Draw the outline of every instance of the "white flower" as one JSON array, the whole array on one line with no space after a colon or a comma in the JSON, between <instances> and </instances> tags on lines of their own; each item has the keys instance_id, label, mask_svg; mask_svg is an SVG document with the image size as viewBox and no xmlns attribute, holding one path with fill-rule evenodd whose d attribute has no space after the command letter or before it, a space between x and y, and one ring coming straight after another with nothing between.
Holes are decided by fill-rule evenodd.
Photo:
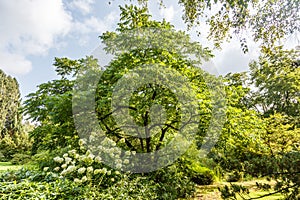
<instances>
[{"instance_id":1,"label":"white flower","mask_svg":"<svg viewBox=\"0 0 300 200\"><path fill-rule=\"evenodd\" d=\"M102 170L104 174L107 173L107 169L105 168L102 169Z\"/></svg>"},{"instance_id":2,"label":"white flower","mask_svg":"<svg viewBox=\"0 0 300 200\"><path fill-rule=\"evenodd\" d=\"M91 166L87 168L87 172L90 173L94 172L93 171L93 167Z\"/></svg>"},{"instance_id":3,"label":"white flower","mask_svg":"<svg viewBox=\"0 0 300 200\"><path fill-rule=\"evenodd\" d=\"M91 154L87 157L92 160L96 157L92 154Z\"/></svg>"},{"instance_id":4,"label":"white flower","mask_svg":"<svg viewBox=\"0 0 300 200\"><path fill-rule=\"evenodd\" d=\"M130 156L131 154L131 152L130 151L126 151L125 154L126 156Z\"/></svg>"},{"instance_id":5,"label":"white flower","mask_svg":"<svg viewBox=\"0 0 300 200\"><path fill-rule=\"evenodd\" d=\"M131 151L132 155L136 155L136 151L132 151L132 153Z\"/></svg>"},{"instance_id":6,"label":"white flower","mask_svg":"<svg viewBox=\"0 0 300 200\"><path fill-rule=\"evenodd\" d=\"M54 173L52 175L53 178L57 178L58 175Z\"/></svg>"},{"instance_id":7,"label":"white flower","mask_svg":"<svg viewBox=\"0 0 300 200\"><path fill-rule=\"evenodd\" d=\"M76 183L81 183L81 180L77 178L75 178L74 181Z\"/></svg>"},{"instance_id":8,"label":"white flower","mask_svg":"<svg viewBox=\"0 0 300 200\"><path fill-rule=\"evenodd\" d=\"M86 153L87 156L91 154L92 154L90 150L87 150Z\"/></svg>"},{"instance_id":9,"label":"white flower","mask_svg":"<svg viewBox=\"0 0 300 200\"><path fill-rule=\"evenodd\" d=\"M88 180L86 176L83 176L81 180L82 182L86 182Z\"/></svg>"},{"instance_id":10,"label":"white flower","mask_svg":"<svg viewBox=\"0 0 300 200\"><path fill-rule=\"evenodd\" d=\"M110 141L106 136L102 142L103 145L106 146L109 144Z\"/></svg>"},{"instance_id":11,"label":"white flower","mask_svg":"<svg viewBox=\"0 0 300 200\"><path fill-rule=\"evenodd\" d=\"M63 156L64 158L68 157L68 154L66 152Z\"/></svg>"},{"instance_id":12,"label":"white flower","mask_svg":"<svg viewBox=\"0 0 300 200\"><path fill-rule=\"evenodd\" d=\"M118 163L116 166L116 168L120 169L121 167L122 169L122 164Z\"/></svg>"},{"instance_id":13,"label":"white flower","mask_svg":"<svg viewBox=\"0 0 300 200\"><path fill-rule=\"evenodd\" d=\"M86 144L86 142L82 139L80 139L79 142L79 146L82 146Z\"/></svg>"},{"instance_id":14,"label":"white flower","mask_svg":"<svg viewBox=\"0 0 300 200\"><path fill-rule=\"evenodd\" d=\"M94 175L100 174L103 170L101 169L98 169L94 170Z\"/></svg>"},{"instance_id":15,"label":"white flower","mask_svg":"<svg viewBox=\"0 0 300 200\"><path fill-rule=\"evenodd\" d=\"M102 151L103 149L104 148L100 145L96 148L98 148L98 150Z\"/></svg>"},{"instance_id":16,"label":"white flower","mask_svg":"<svg viewBox=\"0 0 300 200\"><path fill-rule=\"evenodd\" d=\"M115 154L114 153L110 153L109 156L113 158L115 157Z\"/></svg>"},{"instance_id":17,"label":"white flower","mask_svg":"<svg viewBox=\"0 0 300 200\"><path fill-rule=\"evenodd\" d=\"M59 157L55 157L53 160L56 162L61 163L65 160L64 159Z\"/></svg>"},{"instance_id":18,"label":"white flower","mask_svg":"<svg viewBox=\"0 0 300 200\"><path fill-rule=\"evenodd\" d=\"M43 171L47 172L49 169L49 167L45 167L44 166Z\"/></svg>"},{"instance_id":19,"label":"white flower","mask_svg":"<svg viewBox=\"0 0 300 200\"><path fill-rule=\"evenodd\" d=\"M116 180L113 178L111 178L111 181L114 182Z\"/></svg>"},{"instance_id":20,"label":"white flower","mask_svg":"<svg viewBox=\"0 0 300 200\"><path fill-rule=\"evenodd\" d=\"M93 163L94 159L93 161L94 155L93 154L89 154L87 155L83 155L80 157L80 161L81 160L85 163L89 165Z\"/></svg>"},{"instance_id":21,"label":"white flower","mask_svg":"<svg viewBox=\"0 0 300 200\"><path fill-rule=\"evenodd\" d=\"M73 150L69 150L68 153L71 155L75 155L76 154L76 150L74 148Z\"/></svg>"},{"instance_id":22,"label":"white flower","mask_svg":"<svg viewBox=\"0 0 300 200\"><path fill-rule=\"evenodd\" d=\"M64 169L67 168L67 164L64 164L60 167Z\"/></svg>"},{"instance_id":23,"label":"white flower","mask_svg":"<svg viewBox=\"0 0 300 200\"><path fill-rule=\"evenodd\" d=\"M55 166L54 171L59 171L60 169L60 167L56 167Z\"/></svg>"},{"instance_id":24,"label":"white flower","mask_svg":"<svg viewBox=\"0 0 300 200\"><path fill-rule=\"evenodd\" d=\"M127 159L126 159L122 162L125 164L129 164L129 160Z\"/></svg>"},{"instance_id":25,"label":"white flower","mask_svg":"<svg viewBox=\"0 0 300 200\"><path fill-rule=\"evenodd\" d=\"M64 157L65 159L65 163L68 164L73 160L69 157Z\"/></svg>"},{"instance_id":26,"label":"white flower","mask_svg":"<svg viewBox=\"0 0 300 200\"><path fill-rule=\"evenodd\" d=\"M76 167L74 166L69 166L67 169L68 173L70 173L76 170Z\"/></svg>"},{"instance_id":27,"label":"white flower","mask_svg":"<svg viewBox=\"0 0 300 200\"><path fill-rule=\"evenodd\" d=\"M60 176L64 176L69 172L67 170L63 170L60 174L62 175Z\"/></svg>"},{"instance_id":28,"label":"white flower","mask_svg":"<svg viewBox=\"0 0 300 200\"><path fill-rule=\"evenodd\" d=\"M78 159L79 158L79 154L75 153L74 156L75 159Z\"/></svg>"},{"instance_id":29,"label":"white flower","mask_svg":"<svg viewBox=\"0 0 300 200\"><path fill-rule=\"evenodd\" d=\"M78 172L79 174L83 174L86 170L86 168L84 167L80 168L79 167Z\"/></svg>"},{"instance_id":30,"label":"white flower","mask_svg":"<svg viewBox=\"0 0 300 200\"><path fill-rule=\"evenodd\" d=\"M122 162L122 160L121 159L117 159L115 162L118 164L121 164Z\"/></svg>"},{"instance_id":31,"label":"white flower","mask_svg":"<svg viewBox=\"0 0 300 200\"><path fill-rule=\"evenodd\" d=\"M102 158L98 156L95 158L95 162L100 163L101 163L102 159Z\"/></svg>"},{"instance_id":32,"label":"white flower","mask_svg":"<svg viewBox=\"0 0 300 200\"><path fill-rule=\"evenodd\" d=\"M119 171L115 171L116 176L117 175L120 175L120 172Z\"/></svg>"},{"instance_id":33,"label":"white flower","mask_svg":"<svg viewBox=\"0 0 300 200\"><path fill-rule=\"evenodd\" d=\"M111 170L107 171L107 174L108 176L111 175Z\"/></svg>"},{"instance_id":34,"label":"white flower","mask_svg":"<svg viewBox=\"0 0 300 200\"><path fill-rule=\"evenodd\" d=\"M125 138L123 138L118 142L125 143L126 142Z\"/></svg>"},{"instance_id":35,"label":"white flower","mask_svg":"<svg viewBox=\"0 0 300 200\"><path fill-rule=\"evenodd\" d=\"M79 158L80 161L85 161L83 160L87 157L84 155L80 155Z\"/></svg>"}]
</instances>

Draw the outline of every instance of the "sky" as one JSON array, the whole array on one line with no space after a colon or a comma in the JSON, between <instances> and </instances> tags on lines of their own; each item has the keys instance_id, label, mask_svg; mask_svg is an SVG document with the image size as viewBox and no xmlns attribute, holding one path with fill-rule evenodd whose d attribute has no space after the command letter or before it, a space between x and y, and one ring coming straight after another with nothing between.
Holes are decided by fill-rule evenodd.
<instances>
[{"instance_id":1,"label":"sky","mask_svg":"<svg viewBox=\"0 0 300 200\"><path fill-rule=\"evenodd\" d=\"M119 20L119 5L123 5L131 2L123 0L113 0L110 5L108 0L0 0L0 69L17 79L20 85L21 95L23 99L31 92L36 91L38 85L56 78L54 68L52 65L55 57L67 57L73 59L79 59L91 54L101 47L99 36L106 31L114 31ZM239 72L247 70L249 61L255 59L259 56L259 51L256 44L250 41L249 44L249 53L243 54L237 38L234 38L230 43L226 43L222 46L222 50L214 50L215 57L210 61L215 67L215 73L224 74L231 72ZM176 29L186 30L186 26L182 19L182 8L173 0L165 0L165 8L160 8L156 1L150 1L149 10L153 17L153 19L160 20L164 18L175 26ZM208 27L205 25L195 28L188 32L194 41L198 41L204 46L213 47L211 43L206 38ZM102 54L97 54L96 57L106 63L109 59ZM197 36L196 32L197 30L202 32L201 36Z\"/></svg>"}]
</instances>

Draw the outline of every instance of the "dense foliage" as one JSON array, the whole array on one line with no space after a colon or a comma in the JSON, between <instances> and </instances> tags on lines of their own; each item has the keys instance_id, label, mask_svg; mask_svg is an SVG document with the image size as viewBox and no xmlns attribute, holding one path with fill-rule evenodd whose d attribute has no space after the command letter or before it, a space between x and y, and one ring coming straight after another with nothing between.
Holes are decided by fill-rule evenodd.
<instances>
[{"instance_id":1,"label":"dense foliage","mask_svg":"<svg viewBox=\"0 0 300 200\"><path fill-rule=\"evenodd\" d=\"M300 167L299 169L300 148L299 143L300 139L299 134L300 130L299 123L299 94L300 88L299 69L299 51L292 50L288 51L280 47L272 49L264 49L263 53L259 60L251 63L250 66L251 71L249 77L240 75L236 75L234 79L238 78L238 82L245 87L248 83L249 92L243 102L246 107L256 110L261 119L260 136L261 146L254 148L246 148L253 151L256 154L249 160L245 159L249 154L238 161L244 166L236 171L248 174L258 177L265 177L271 180L277 180L274 187L275 193L284 193L287 199L295 199L299 198L300 188L299 176ZM236 198L237 194L245 197L249 191L241 186L235 185L230 188L226 187L222 190L224 198ZM259 185L262 188L267 185ZM250 90L251 84L253 88ZM268 185L269 189L272 186Z\"/></svg>"},{"instance_id":2,"label":"dense foliage","mask_svg":"<svg viewBox=\"0 0 300 200\"><path fill-rule=\"evenodd\" d=\"M60 79L39 85L36 92L28 95L24 105L24 110L31 120L38 122L38 126L31 132L31 136L34 140L33 153L37 156L39 166L46 171L61 179L72 181L83 188L88 188L97 194L92 197L103 199L145 198L154 199L172 199L188 197L195 191L195 181L199 184L211 184L215 178L215 174L201 163L198 156L191 156L187 152L184 157L176 161L172 164L156 171L139 174L129 173L120 173L131 160L121 158L139 153L156 151L163 147L176 136L182 116L182 112L177 99L173 92L159 84L144 84L135 91L130 99L131 116L135 119L136 124L145 128L145 132L152 136L137 138L123 132L113 118L117 116L111 105L112 92L118 80L127 72L145 65L160 69L186 77L196 91L196 102L194 106L201 110L199 114L193 116L190 123L195 124L194 119L199 119L200 123L195 126L202 128L198 130L199 147L208 126L211 113L211 95L203 77L216 82L216 78L206 73L195 66L212 56L209 50L194 42L183 32L175 30L173 26L165 21L161 22L153 21L145 8L139 8L132 6L126 6L121 9L121 19L116 32L106 32L101 37L102 41L106 46L105 50L114 55L114 59L106 66L103 74L95 58L89 57L78 60L72 60L65 58L56 58L54 65ZM78 82L83 84L86 90L78 90L85 95L91 92L96 101L95 111L101 127L109 138L119 147L126 151L125 155L116 148L111 148L107 155L104 148L99 152L92 151L96 146L84 145L94 137L93 132L78 133L81 129L75 129L74 118L83 115L87 104L74 102L75 98L90 97L74 92L73 88L83 87ZM166 111L166 119L164 123L152 121L158 116L153 116L153 105L161 105ZM91 89L90 80L94 79L101 72L101 78L96 85L96 94ZM88 118L83 118L82 127L86 130L93 130ZM102 161L107 157L117 161L117 165L113 168ZM198 151L196 145L190 150L195 155ZM190 91L186 87L182 94L188 96ZM123 110L122 105L118 105L116 111ZM189 55L197 55L196 59L192 60ZM155 162L153 161L149 169L153 169ZM46 150L46 156L39 158ZM150 68L149 73L153 73ZM151 163L151 159L146 162ZM83 195L87 195L86 190Z\"/></svg>"},{"instance_id":3,"label":"dense foliage","mask_svg":"<svg viewBox=\"0 0 300 200\"><path fill-rule=\"evenodd\" d=\"M293 50L289 51L279 47L265 47L274 43L269 41L269 37L280 38L287 34L287 30L296 31L295 24L286 24L277 30L277 21L271 20L267 27L258 20L259 15L265 12L267 18L277 15L280 10L273 10L280 3L293 8L286 13L293 19L298 8L297 2L284 3L279 1L265 1L263 5L256 1L179 1L185 8L187 22L193 25L206 9L212 9L214 4L222 2L221 12L210 18L211 33L217 43L226 38L230 27L239 33L249 23L255 31L255 39L264 39L266 46L262 47L261 56L250 64L250 73L241 73L229 74L222 78L208 74L199 67L204 61L212 57L211 51L194 41L183 31L176 31L172 25L165 21L160 22L152 20L145 7L127 6L121 8L120 21L116 30L111 32L106 32L100 36L101 42L105 44L105 51L113 55L112 61L106 66L99 66L97 60L88 56L82 59L55 58L54 65L59 78L39 85L37 91L28 95L24 105L24 113L37 125L32 131L29 124L25 126L29 130L19 129L20 118L19 111L19 95L16 81L2 73L1 104L3 110L0 122L3 126L1 142L2 148L6 145L3 152L17 164L29 159L36 168L3 173L0 176L0 196L5 199L156 199L170 199L187 198L193 196L196 184L211 184L217 179L225 179L229 182L241 180L245 177L263 178L276 181L275 185L267 184L257 186L264 189L273 187L274 192L284 194L287 199L298 199L300 191L300 155L299 98L300 84L299 51ZM247 198L249 190L243 186L233 184L220 189L223 198L228 199ZM166 149L173 139L177 147L165 152L169 157L157 160L155 152ZM154 155L137 166L132 165L136 154L147 154ZM33 140L32 157L17 150L30 148L30 142L26 134L21 134L28 131ZM261 8L265 4L269 10L252 15L248 12L253 8ZM278 22L283 22L287 19L280 15ZM158 77L154 82L148 81L149 77ZM269 27L270 31L266 34L263 28ZM205 159L205 150L211 150ZM175 155L169 154L175 149ZM136 87L133 91L131 85Z\"/></svg>"},{"instance_id":4,"label":"dense foliage","mask_svg":"<svg viewBox=\"0 0 300 200\"><path fill-rule=\"evenodd\" d=\"M22 154L25 153L29 150L31 146L31 142L26 131L26 128L30 128L28 124L24 125L22 123L22 118L20 110L21 106L19 86L17 80L14 78L5 74L4 72L0 70L0 111L1 109L0 118L0 152L1 156L0 160L4 161L12 159L16 153Z\"/></svg>"},{"instance_id":5,"label":"dense foliage","mask_svg":"<svg viewBox=\"0 0 300 200\"><path fill-rule=\"evenodd\" d=\"M20 97L19 86L16 79L12 78L11 76L7 76L1 69L0 72L0 89L1 93L0 98L1 105L0 126L1 138L5 138L5 135L9 135L11 136L15 134L15 133L19 131L21 122L21 118L19 113L20 103Z\"/></svg>"},{"instance_id":6,"label":"dense foliage","mask_svg":"<svg viewBox=\"0 0 300 200\"><path fill-rule=\"evenodd\" d=\"M179 0L177 3L183 7L183 19L189 27L201 27L202 23L207 23L210 29L209 39L213 40L216 47L220 47L221 43L232 38L233 35L237 35L240 39L242 49L244 52L248 51L247 44L247 37L244 35L250 35L247 33L251 33L255 42L262 42L263 46L269 47L278 45L281 40L287 36L298 33L300 25L299 23L300 3L296 0L245 0ZM137 1L146 5L149 0L137 0ZM159 0L162 5L165 0Z\"/></svg>"}]
</instances>

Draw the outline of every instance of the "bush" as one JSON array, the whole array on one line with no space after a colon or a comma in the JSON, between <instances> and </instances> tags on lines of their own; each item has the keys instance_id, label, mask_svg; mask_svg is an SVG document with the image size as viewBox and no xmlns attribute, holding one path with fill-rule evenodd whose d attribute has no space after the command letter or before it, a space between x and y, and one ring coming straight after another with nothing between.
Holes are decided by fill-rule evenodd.
<instances>
[{"instance_id":1,"label":"bush","mask_svg":"<svg viewBox=\"0 0 300 200\"><path fill-rule=\"evenodd\" d=\"M179 162L176 162L172 165L151 173L142 174L122 173L105 165L102 162L101 156L95 156L92 152L84 150L66 149L61 149L54 159L52 153L42 153L34 156L34 162L38 161L42 161L43 171L48 174L54 174L58 177L66 179L84 187L89 187L88 196L94 196L96 195L104 197L101 199L172 199L183 198L191 196L195 190L195 185L186 173L186 166ZM49 164L48 166L43 164ZM117 156L118 152L115 153Z\"/></svg>"},{"instance_id":2,"label":"bush","mask_svg":"<svg viewBox=\"0 0 300 200\"><path fill-rule=\"evenodd\" d=\"M54 182L46 183L48 182L36 182L24 181L19 183L15 183L5 182L0 183L0 187L1 199L58 199L84 199L80 196L85 193L86 189L81 187L70 181L62 179L63 180L58 180Z\"/></svg>"},{"instance_id":3,"label":"bush","mask_svg":"<svg viewBox=\"0 0 300 200\"><path fill-rule=\"evenodd\" d=\"M215 179L215 176L213 171L207 168L200 165L199 163L195 162L188 166L189 170L189 176L190 176L192 181L197 184L200 185L209 185L213 183Z\"/></svg>"},{"instance_id":4,"label":"bush","mask_svg":"<svg viewBox=\"0 0 300 200\"><path fill-rule=\"evenodd\" d=\"M15 172L8 172L0 176L0 179L4 182L15 182L17 186L2 184L4 188L2 192L9 198L17 197L17 193L21 194L27 199L33 199L36 197L32 194L28 195L22 190L34 191L44 198L49 199L61 198L66 199L74 198L83 199L164 199L168 200L170 199L187 198L193 195L195 191L195 185L188 173L186 163L179 160L169 166L153 172L144 174L122 173L103 164L102 157L93 155L92 152L83 149L79 150L65 148L51 152L41 152L33 156L32 163L39 163L39 170L30 170L22 169ZM78 193L70 191L70 186L81 189ZM64 196L59 196L57 192L62 190L58 185L63 188L63 191L67 194ZM24 155L16 155L16 159ZM42 191L42 187L48 191ZM55 196L50 196L51 192ZM12 191L11 195L7 194ZM114 154L118 155L118 151Z\"/></svg>"},{"instance_id":5,"label":"bush","mask_svg":"<svg viewBox=\"0 0 300 200\"><path fill-rule=\"evenodd\" d=\"M194 184L182 173L178 170L178 166L173 165L160 170L145 175L137 174L119 174L118 177L114 176L107 176L106 181L108 184L106 186L97 184L85 184L60 177L60 175L47 170L43 171L21 169L16 171L0 174L0 192L4 199L21 199L21 197L28 199L38 199L42 198L47 199L118 199L116 200L127 199L131 200L138 199L176 199L181 197L183 198L191 196L195 190Z\"/></svg>"},{"instance_id":6,"label":"bush","mask_svg":"<svg viewBox=\"0 0 300 200\"><path fill-rule=\"evenodd\" d=\"M30 155L17 153L18 154L14 154L13 157L10 162L14 165L22 165L29 162L31 158L31 156Z\"/></svg>"},{"instance_id":7,"label":"bush","mask_svg":"<svg viewBox=\"0 0 300 200\"><path fill-rule=\"evenodd\" d=\"M0 151L0 162L6 162L10 160L6 158L5 158L4 154Z\"/></svg>"},{"instance_id":8,"label":"bush","mask_svg":"<svg viewBox=\"0 0 300 200\"><path fill-rule=\"evenodd\" d=\"M241 175L242 174L236 171L234 171L227 174L227 176L226 181L229 182L236 182L240 181L242 177Z\"/></svg>"},{"instance_id":9,"label":"bush","mask_svg":"<svg viewBox=\"0 0 300 200\"><path fill-rule=\"evenodd\" d=\"M190 197L194 194L195 190L195 183L191 181L191 179L188 175L186 171L186 166L182 165L182 163L178 161L173 164L167 167L161 169L157 171L153 172L148 175L149 176L148 181L156 183L155 188L156 186L156 192L159 197L159 199L169 199L186 198Z\"/></svg>"},{"instance_id":10,"label":"bush","mask_svg":"<svg viewBox=\"0 0 300 200\"><path fill-rule=\"evenodd\" d=\"M4 161L8 161L13 158L14 154L26 154L30 150L32 143L27 133L21 132L22 133L17 133L14 135L13 136L7 135L0 139L0 151L4 156Z\"/></svg>"},{"instance_id":11,"label":"bush","mask_svg":"<svg viewBox=\"0 0 300 200\"><path fill-rule=\"evenodd\" d=\"M141 176L135 177L124 176L124 177L115 184L114 184L107 188L103 190L99 188L93 188L84 195L85 198L89 199L94 199L121 200L125 199L129 200L144 199L150 199L148 200L155 199L164 199L162 194L160 196L157 192L157 184L152 181L150 181L146 178Z\"/></svg>"}]
</instances>

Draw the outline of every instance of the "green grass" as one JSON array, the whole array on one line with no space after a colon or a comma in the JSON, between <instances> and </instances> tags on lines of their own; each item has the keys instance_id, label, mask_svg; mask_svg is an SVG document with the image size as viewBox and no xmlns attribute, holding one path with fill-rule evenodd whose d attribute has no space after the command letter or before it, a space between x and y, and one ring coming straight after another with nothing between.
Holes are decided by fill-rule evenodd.
<instances>
[{"instance_id":1,"label":"green grass","mask_svg":"<svg viewBox=\"0 0 300 200\"><path fill-rule=\"evenodd\" d=\"M199 186L197 190L197 193L195 198L193 198L194 200L198 199L205 200L221 200L221 195L219 191L218 192L218 187L224 187L224 185L228 185L229 183L224 182L220 182L213 185L203 186ZM274 191L270 190L271 191L264 191L256 189L256 182L266 182L267 184L267 181L261 180L251 180L253 181L248 181L236 183L236 184L240 184L248 187L250 192L249 196L244 195L245 198L248 199L262 196ZM275 195L264 197L265 198L260 198L260 200L276 200L283 199L283 196L280 194L273 194ZM237 195L237 200L241 200L244 198L242 198Z\"/></svg>"},{"instance_id":2,"label":"green grass","mask_svg":"<svg viewBox=\"0 0 300 200\"><path fill-rule=\"evenodd\" d=\"M250 190L250 194L248 198L250 197L253 198L262 196L267 194L270 192L265 191L261 191L253 190L255 191L251 190L253 191ZM283 196L280 194L275 194L271 196L267 196L263 198L260 199L262 200L276 200L283 199ZM242 198L238 198L238 200L242 200Z\"/></svg>"},{"instance_id":3,"label":"green grass","mask_svg":"<svg viewBox=\"0 0 300 200\"><path fill-rule=\"evenodd\" d=\"M12 171L17 170L23 167L22 165L14 165L9 162L0 162L0 172L3 172L8 170Z\"/></svg>"}]
</instances>

